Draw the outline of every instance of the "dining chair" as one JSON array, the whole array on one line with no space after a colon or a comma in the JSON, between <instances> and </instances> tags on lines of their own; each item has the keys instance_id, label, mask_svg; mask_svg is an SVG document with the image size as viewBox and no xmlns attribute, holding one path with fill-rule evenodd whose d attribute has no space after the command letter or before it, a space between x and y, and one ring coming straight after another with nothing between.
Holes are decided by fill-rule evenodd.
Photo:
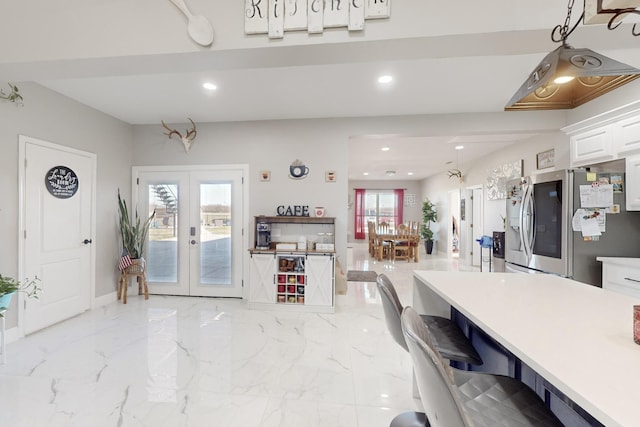
<instances>
[{"instance_id":1,"label":"dining chair","mask_svg":"<svg viewBox=\"0 0 640 427\"><path fill-rule=\"evenodd\" d=\"M554 427L563 425L533 390L518 380L507 376L459 370L447 365L436 346L436 336L432 327L424 322L421 316L411 307L406 307L401 316L402 330L412 359L417 384L423 406L431 427L486 427L493 426L526 427Z\"/></svg>"},{"instance_id":2,"label":"dining chair","mask_svg":"<svg viewBox=\"0 0 640 427\"><path fill-rule=\"evenodd\" d=\"M391 260L393 259L393 255L392 251L393 247L393 232L392 228L388 222L384 221L379 223L377 230L378 237L377 242L379 246L378 256L378 260L386 259Z\"/></svg>"},{"instance_id":3,"label":"dining chair","mask_svg":"<svg viewBox=\"0 0 640 427\"><path fill-rule=\"evenodd\" d=\"M379 261L389 257L391 246L391 242L387 240L384 236L381 236L380 228L376 226L374 222L370 222L368 226L369 235L370 253L372 257ZM385 223L387 228L381 228L388 230L388 224Z\"/></svg>"},{"instance_id":4,"label":"dining chair","mask_svg":"<svg viewBox=\"0 0 640 427\"><path fill-rule=\"evenodd\" d=\"M397 228L394 239L393 238L391 252L393 262L398 259L405 259L408 261L412 261L412 249L411 244L412 238L410 234L410 229L408 225L404 224L400 224Z\"/></svg>"},{"instance_id":5,"label":"dining chair","mask_svg":"<svg viewBox=\"0 0 640 427\"><path fill-rule=\"evenodd\" d=\"M420 232L420 221L411 221L408 225L409 229L410 241L410 245L411 249L410 254L414 262L419 262L419 245L421 237Z\"/></svg>"},{"instance_id":6,"label":"dining chair","mask_svg":"<svg viewBox=\"0 0 640 427\"><path fill-rule=\"evenodd\" d=\"M371 221L368 221L367 224L368 237L369 251L370 256L374 257L376 256L375 247L375 243L377 236L377 234L375 228L375 223Z\"/></svg>"}]
</instances>

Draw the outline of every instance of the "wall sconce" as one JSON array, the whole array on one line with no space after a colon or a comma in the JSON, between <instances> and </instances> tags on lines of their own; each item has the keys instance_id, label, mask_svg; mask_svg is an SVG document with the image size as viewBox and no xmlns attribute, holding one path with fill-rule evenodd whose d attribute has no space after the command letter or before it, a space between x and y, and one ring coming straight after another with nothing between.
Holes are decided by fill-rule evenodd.
<instances>
[{"instance_id":1,"label":"wall sconce","mask_svg":"<svg viewBox=\"0 0 640 427\"><path fill-rule=\"evenodd\" d=\"M505 106L505 111L530 110L570 109L583 104L612 90L640 77L640 70L612 59L588 49L571 47L567 42L567 38L584 18L584 11L574 26L570 29L571 17L574 0L569 0L568 11L564 24L556 26L552 31L551 38L555 43L562 42L561 46L546 56L538 65L523 84ZM612 25L618 15L612 17L609 26L610 30L616 27L619 23Z\"/></svg>"}]
</instances>

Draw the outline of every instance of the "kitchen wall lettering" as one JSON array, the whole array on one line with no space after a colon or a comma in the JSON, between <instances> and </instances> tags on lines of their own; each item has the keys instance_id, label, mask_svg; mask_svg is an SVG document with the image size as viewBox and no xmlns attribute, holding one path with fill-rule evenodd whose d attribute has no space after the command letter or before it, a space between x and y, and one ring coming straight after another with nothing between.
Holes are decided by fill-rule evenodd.
<instances>
[{"instance_id":1,"label":"kitchen wall lettering","mask_svg":"<svg viewBox=\"0 0 640 427\"><path fill-rule=\"evenodd\" d=\"M268 34L268 38L282 38L287 31L307 30L309 34L322 33L325 28L340 27L346 27L350 31L363 31L365 20L370 19L390 18L391 0L254 0L245 0L245 34Z\"/></svg>"},{"instance_id":2,"label":"kitchen wall lettering","mask_svg":"<svg viewBox=\"0 0 640 427\"><path fill-rule=\"evenodd\" d=\"M64 199L70 198L77 192L79 183L76 173L70 168L65 166L57 166L50 169L45 176L45 185L50 194L57 198Z\"/></svg>"},{"instance_id":3,"label":"kitchen wall lettering","mask_svg":"<svg viewBox=\"0 0 640 427\"><path fill-rule=\"evenodd\" d=\"M292 216L309 217L309 205L297 205L289 206L279 205L276 209L277 216Z\"/></svg>"}]
</instances>

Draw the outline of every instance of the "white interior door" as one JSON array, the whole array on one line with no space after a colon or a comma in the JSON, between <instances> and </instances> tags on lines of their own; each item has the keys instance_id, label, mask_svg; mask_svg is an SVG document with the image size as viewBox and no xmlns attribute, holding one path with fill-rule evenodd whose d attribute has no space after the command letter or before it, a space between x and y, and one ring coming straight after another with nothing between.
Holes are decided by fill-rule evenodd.
<instances>
[{"instance_id":1,"label":"white interior door","mask_svg":"<svg viewBox=\"0 0 640 427\"><path fill-rule=\"evenodd\" d=\"M145 215L156 209L156 219L151 225L145 258L147 262L147 274L150 292L154 294L229 297L242 297L243 261L244 240L243 236L244 208L243 169L219 169L212 167L204 170L150 170L146 168L134 168L134 177L139 178L138 197Z\"/></svg>"},{"instance_id":2,"label":"white interior door","mask_svg":"<svg viewBox=\"0 0 640 427\"><path fill-rule=\"evenodd\" d=\"M20 136L20 151L24 161L21 167L21 174L24 178L24 184L20 191L23 223L22 242L21 278L39 276L43 290L38 300L24 299L24 332L30 333L78 314L89 309L94 285L93 222L96 159L95 155L27 137Z\"/></svg>"}]
</instances>

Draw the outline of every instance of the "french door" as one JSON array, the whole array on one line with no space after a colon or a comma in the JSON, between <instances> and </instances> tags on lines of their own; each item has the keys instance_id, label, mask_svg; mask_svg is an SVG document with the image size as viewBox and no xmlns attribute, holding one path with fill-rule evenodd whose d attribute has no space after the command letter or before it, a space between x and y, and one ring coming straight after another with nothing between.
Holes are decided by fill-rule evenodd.
<instances>
[{"instance_id":1,"label":"french door","mask_svg":"<svg viewBox=\"0 0 640 427\"><path fill-rule=\"evenodd\" d=\"M243 251L246 246L243 234L243 227L245 215L244 167L213 167L135 167L133 171L134 187L138 202L138 211L143 219L156 210L156 216L151 225L145 250L145 256L150 294L226 297L242 297L243 265Z\"/></svg>"}]
</instances>

